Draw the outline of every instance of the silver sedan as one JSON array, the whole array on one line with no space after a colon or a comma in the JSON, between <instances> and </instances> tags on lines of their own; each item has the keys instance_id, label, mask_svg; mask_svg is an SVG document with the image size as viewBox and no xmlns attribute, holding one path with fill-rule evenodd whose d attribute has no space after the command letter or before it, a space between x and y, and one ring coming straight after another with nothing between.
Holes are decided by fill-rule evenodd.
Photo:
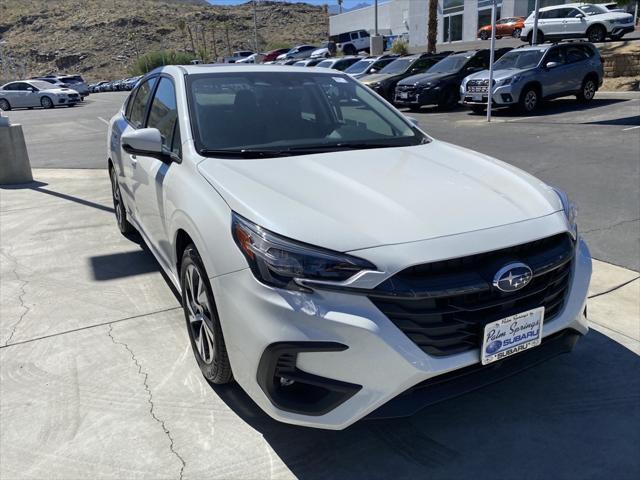
<instances>
[{"instance_id":1,"label":"silver sedan","mask_svg":"<svg viewBox=\"0 0 640 480\"><path fill-rule=\"evenodd\" d=\"M31 108L35 107L50 108L63 105L72 106L79 102L82 99L77 91L67 88L58 88L47 82L39 80L25 80L7 83L0 88L0 110L10 110L13 108Z\"/></svg>"}]
</instances>

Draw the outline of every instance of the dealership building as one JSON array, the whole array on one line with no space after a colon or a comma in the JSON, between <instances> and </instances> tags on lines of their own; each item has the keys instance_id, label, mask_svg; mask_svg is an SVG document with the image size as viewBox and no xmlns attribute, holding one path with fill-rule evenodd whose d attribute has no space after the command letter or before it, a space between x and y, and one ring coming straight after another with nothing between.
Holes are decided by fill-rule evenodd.
<instances>
[{"instance_id":1,"label":"dealership building","mask_svg":"<svg viewBox=\"0 0 640 480\"><path fill-rule=\"evenodd\" d=\"M492 0L439 0L438 11L438 36L437 40L438 44L463 41L474 41L479 27L490 24L491 16ZM378 8L378 32L386 36L398 36L406 38L412 47L421 47L427 44L428 0L380 0ZM374 7L372 6L330 16L330 34L335 35L353 30L366 29L373 34L374 28ZM498 0L497 19L516 16L526 17L534 10L535 0ZM569 0L539 0L540 7L572 2Z\"/></svg>"}]
</instances>

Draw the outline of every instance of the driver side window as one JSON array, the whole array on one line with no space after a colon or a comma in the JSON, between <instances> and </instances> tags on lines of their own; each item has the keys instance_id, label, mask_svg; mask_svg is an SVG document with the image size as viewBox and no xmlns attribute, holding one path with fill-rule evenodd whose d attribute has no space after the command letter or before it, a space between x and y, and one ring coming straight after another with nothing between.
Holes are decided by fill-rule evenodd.
<instances>
[{"instance_id":1,"label":"driver side window","mask_svg":"<svg viewBox=\"0 0 640 480\"><path fill-rule=\"evenodd\" d=\"M147 127L159 129L161 135L163 145L167 150L172 151L172 145L174 137L174 132L177 122L177 107L175 89L172 81L168 78L162 76L156 90L150 109Z\"/></svg>"}]
</instances>

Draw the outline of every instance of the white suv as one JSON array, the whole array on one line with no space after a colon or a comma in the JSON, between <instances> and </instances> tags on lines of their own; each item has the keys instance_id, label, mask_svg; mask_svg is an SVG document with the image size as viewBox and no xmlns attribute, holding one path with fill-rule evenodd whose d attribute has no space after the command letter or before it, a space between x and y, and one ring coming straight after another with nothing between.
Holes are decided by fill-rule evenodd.
<instances>
[{"instance_id":1,"label":"white suv","mask_svg":"<svg viewBox=\"0 0 640 480\"><path fill-rule=\"evenodd\" d=\"M556 40L568 38L587 38L591 42L602 42L608 37L615 40L620 40L625 34L634 31L633 16L627 13L613 12L601 5L594 4L574 3L542 8L539 10L538 25L538 44L548 40ZM520 37L523 41L532 42L534 21L534 12L526 20Z\"/></svg>"},{"instance_id":2,"label":"white suv","mask_svg":"<svg viewBox=\"0 0 640 480\"><path fill-rule=\"evenodd\" d=\"M432 139L371 90L339 71L276 66L163 66L144 77L109 124L107 153L117 224L124 234L139 232L182 297L186 324L197 364L208 381L221 384L234 379L263 410L282 422L339 430L366 416L398 416L491 382L570 349L588 329L585 305L592 267L588 248L578 235L573 206L562 193L510 165L463 148Z\"/></svg>"}]
</instances>

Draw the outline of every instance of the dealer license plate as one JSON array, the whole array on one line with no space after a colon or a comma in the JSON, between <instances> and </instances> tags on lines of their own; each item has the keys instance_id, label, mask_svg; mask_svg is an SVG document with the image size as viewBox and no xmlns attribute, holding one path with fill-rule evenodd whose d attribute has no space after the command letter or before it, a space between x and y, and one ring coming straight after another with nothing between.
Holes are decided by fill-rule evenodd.
<instances>
[{"instance_id":1,"label":"dealer license plate","mask_svg":"<svg viewBox=\"0 0 640 480\"><path fill-rule=\"evenodd\" d=\"M408 97L408 93L404 92L400 92L399 95L400 98L403 99L407 99Z\"/></svg>"},{"instance_id":2,"label":"dealer license plate","mask_svg":"<svg viewBox=\"0 0 640 480\"><path fill-rule=\"evenodd\" d=\"M473 101L477 102L481 102L483 98L482 95L473 95L472 97Z\"/></svg>"},{"instance_id":3,"label":"dealer license plate","mask_svg":"<svg viewBox=\"0 0 640 480\"><path fill-rule=\"evenodd\" d=\"M481 354L481 359L483 366L539 345L541 342L544 317L544 306L498 320L485 326Z\"/></svg>"}]
</instances>

